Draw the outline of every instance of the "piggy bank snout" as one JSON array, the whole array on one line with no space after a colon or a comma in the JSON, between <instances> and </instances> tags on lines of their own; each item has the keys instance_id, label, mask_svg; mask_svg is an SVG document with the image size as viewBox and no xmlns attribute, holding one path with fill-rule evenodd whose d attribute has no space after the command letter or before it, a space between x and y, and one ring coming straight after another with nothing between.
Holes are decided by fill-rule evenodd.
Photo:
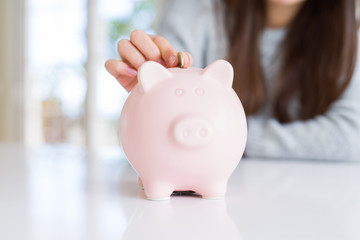
<instances>
[{"instance_id":1,"label":"piggy bank snout","mask_svg":"<svg viewBox=\"0 0 360 240\"><path fill-rule=\"evenodd\" d=\"M207 145L211 141L214 131L213 127L211 123L205 119L198 117L186 117L175 121L173 133L176 142L181 145L191 147L201 147Z\"/></svg>"}]
</instances>

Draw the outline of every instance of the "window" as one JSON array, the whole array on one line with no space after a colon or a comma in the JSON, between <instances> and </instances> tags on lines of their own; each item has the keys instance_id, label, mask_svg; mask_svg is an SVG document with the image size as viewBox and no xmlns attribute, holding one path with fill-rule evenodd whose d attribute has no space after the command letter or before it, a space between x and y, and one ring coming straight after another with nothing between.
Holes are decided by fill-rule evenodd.
<instances>
[{"instance_id":1,"label":"window","mask_svg":"<svg viewBox=\"0 0 360 240\"><path fill-rule=\"evenodd\" d=\"M25 120L26 128L25 140L28 145L34 147L46 144L72 144L91 147L118 147L118 120L122 106L127 96L127 92L105 71L104 62L109 58L118 58L116 48L118 38L128 38L132 30L139 28L151 33L156 14L156 9L154 0L48 0L27 0L27 36L26 86L25 90L26 116Z\"/></svg>"}]
</instances>

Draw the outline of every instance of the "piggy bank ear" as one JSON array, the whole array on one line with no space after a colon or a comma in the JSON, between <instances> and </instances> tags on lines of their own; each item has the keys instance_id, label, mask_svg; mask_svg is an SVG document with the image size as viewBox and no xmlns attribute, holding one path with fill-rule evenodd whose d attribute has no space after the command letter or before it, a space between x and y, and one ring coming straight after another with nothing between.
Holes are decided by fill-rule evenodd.
<instances>
[{"instance_id":1,"label":"piggy bank ear","mask_svg":"<svg viewBox=\"0 0 360 240\"><path fill-rule=\"evenodd\" d=\"M141 66L138 71L138 81L139 83L142 87L145 92L149 91L151 88L160 82L172 76L172 75L173 74L160 64L156 62L150 61L148 61L141 65Z\"/></svg>"},{"instance_id":2,"label":"piggy bank ear","mask_svg":"<svg viewBox=\"0 0 360 240\"><path fill-rule=\"evenodd\" d=\"M226 88L231 88L232 86L233 80L233 76L234 74L232 65L228 62L224 60L216 60L209 65L203 70L202 75L216 80L223 84Z\"/></svg>"}]
</instances>

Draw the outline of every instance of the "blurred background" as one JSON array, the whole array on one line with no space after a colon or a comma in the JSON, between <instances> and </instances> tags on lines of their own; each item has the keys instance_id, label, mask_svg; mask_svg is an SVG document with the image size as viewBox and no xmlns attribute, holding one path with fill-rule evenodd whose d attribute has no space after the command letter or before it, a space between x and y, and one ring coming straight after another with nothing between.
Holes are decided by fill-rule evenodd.
<instances>
[{"instance_id":1,"label":"blurred background","mask_svg":"<svg viewBox=\"0 0 360 240\"><path fill-rule=\"evenodd\" d=\"M36 148L52 145L67 145L100 149L107 151L118 151L119 146L118 135L118 121L122 106L127 96L127 92L105 71L104 62L110 58L118 58L116 47L119 38L128 38L132 30L139 28L149 33L154 33L155 17L160 10L161 2L154 0L0 0L0 143L19 143L31 148Z\"/></svg>"}]
</instances>

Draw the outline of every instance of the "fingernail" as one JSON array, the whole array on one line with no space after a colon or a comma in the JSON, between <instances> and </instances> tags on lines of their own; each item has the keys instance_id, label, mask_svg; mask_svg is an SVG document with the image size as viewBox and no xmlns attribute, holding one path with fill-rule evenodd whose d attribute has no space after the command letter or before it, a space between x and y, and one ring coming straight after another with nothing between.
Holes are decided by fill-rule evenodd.
<instances>
[{"instance_id":1,"label":"fingernail","mask_svg":"<svg viewBox=\"0 0 360 240\"><path fill-rule=\"evenodd\" d=\"M174 66L176 62L176 57L172 55L172 56L169 57L168 61L169 65L168 63L169 66Z\"/></svg>"},{"instance_id":2,"label":"fingernail","mask_svg":"<svg viewBox=\"0 0 360 240\"><path fill-rule=\"evenodd\" d=\"M164 66L165 66L165 63L163 59L161 57L157 62Z\"/></svg>"},{"instance_id":3,"label":"fingernail","mask_svg":"<svg viewBox=\"0 0 360 240\"><path fill-rule=\"evenodd\" d=\"M136 69L129 67L128 66L127 73L131 76L136 76L137 74L137 73Z\"/></svg>"}]
</instances>

